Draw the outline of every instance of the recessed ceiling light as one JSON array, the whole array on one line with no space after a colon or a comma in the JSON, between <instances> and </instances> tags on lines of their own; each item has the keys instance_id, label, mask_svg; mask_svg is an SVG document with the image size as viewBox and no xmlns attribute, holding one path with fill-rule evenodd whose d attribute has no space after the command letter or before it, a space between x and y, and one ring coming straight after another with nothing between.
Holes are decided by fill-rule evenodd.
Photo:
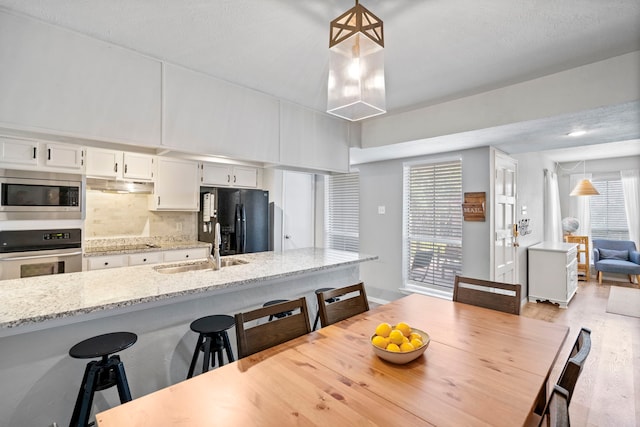
<instances>
[{"instance_id":1,"label":"recessed ceiling light","mask_svg":"<svg viewBox=\"0 0 640 427\"><path fill-rule=\"evenodd\" d=\"M573 131L567 134L567 136L573 137L577 137L585 135L588 132L584 130L576 130L578 131Z\"/></svg>"}]
</instances>

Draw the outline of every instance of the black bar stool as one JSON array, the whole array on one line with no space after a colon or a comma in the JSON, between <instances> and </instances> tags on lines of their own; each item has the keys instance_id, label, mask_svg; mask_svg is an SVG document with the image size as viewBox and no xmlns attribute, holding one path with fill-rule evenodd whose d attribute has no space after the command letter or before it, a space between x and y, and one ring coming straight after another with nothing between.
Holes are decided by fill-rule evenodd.
<instances>
[{"instance_id":1,"label":"black bar stool","mask_svg":"<svg viewBox=\"0 0 640 427\"><path fill-rule=\"evenodd\" d=\"M319 320L319 307L318 307L312 330L316 330ZM335 289L336 288L319 288L314 291L316 295L321 293L327 291ZM339 301L339 298L335 297L337 298L331 298L324 300L328 303Z\"/></svg>"},{"instance_id":2,"label":"black bar stool","mask_svg":"<svg viewBox=\"0 0 640 427\"><path fill-rule=\"evenodd\" d=\"M292 311L286 311L278 313L269 316L269 317L268 321L272 321L274 317L275 318L284 318L284 317L292 315ZM277 299L275 300L271 300L264 303L263 306L264 307L289 301L287 300L281 299Z\"/></svg>"},{"instance_id":3,"label":"black bar stool","mask_svg":"<svg viewBox=\"0 0 640 427\"><path fill-rule=\"evenodd\" d=\"M216 353L218 358L218 366L222 366L224 363L222 350L226 351L228 362L233 362L234 358L231 347L228 335L226 331L232 327L235 323L234 317L226 315L212 315L200 318L192 322L190 326L191 330L199 334L198 339L191 362L187 377L187 379L192 378L200 350L204 352L203 369L203 373L208 371L210 360L212 369L215 363Z\"/></svg>"},{"instance_id":4,"label":"black bar stool","mask_svg":"<svg viewBox=\"0 0 640 427\"><path fill-rule=\"evenodd\" d=\"M70 427L86 427L89 420L93 398L96 391L100 391L116 385L121 404L132 400L130 391L123 364L120 359L115 353L126 349L134 344L137 340L137 335L129 332L116 332L96 336L77 343L69 351L70 356L77 359L102 358L98 361L92 361L87 364L70 423Z\"/></svg>"}]
</instances>

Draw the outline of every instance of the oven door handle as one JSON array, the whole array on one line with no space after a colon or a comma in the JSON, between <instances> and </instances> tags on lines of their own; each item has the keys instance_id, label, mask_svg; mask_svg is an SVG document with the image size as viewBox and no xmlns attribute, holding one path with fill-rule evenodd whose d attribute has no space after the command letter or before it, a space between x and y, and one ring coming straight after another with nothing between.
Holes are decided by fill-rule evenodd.
<instances>
[{"instance_id":1,"label":"oven door handle","mask_svg":"<svg viewBox=\"0 0 640 427\"><path fill-rule=\"evenodd\" d=\"M57 257L66 257L80 255L82 254L82 251L76 251L76 252L60 254L40 255L26 256L14 257L4 258L0 258L0 261L20 261L24 260L37 259Z\"/></svg>"}]
</instances>

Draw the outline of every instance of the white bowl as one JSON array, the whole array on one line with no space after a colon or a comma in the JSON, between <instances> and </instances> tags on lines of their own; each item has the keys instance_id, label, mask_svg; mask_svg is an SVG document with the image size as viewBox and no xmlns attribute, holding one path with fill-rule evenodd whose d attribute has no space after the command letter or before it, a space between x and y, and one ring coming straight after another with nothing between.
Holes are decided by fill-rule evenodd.
<instances>
[{"instance_id":1,"label":"white bowl","mask_svg":"<svg viewBox=\"0 0 640 427\"><path fill-rule=\"evenodd\" d=\"M429 335L425 332L418 329L412 328L412 332L415 332L421 335L423 339L423 345L417 349L407 352L392 352L376 346L371 343L375 354L382 359L395 364L406 364L416 359L422 355L429 345L430 339ZM375 334L371 336L370 341L375 337Z\"/></svg>"}]
</instances>

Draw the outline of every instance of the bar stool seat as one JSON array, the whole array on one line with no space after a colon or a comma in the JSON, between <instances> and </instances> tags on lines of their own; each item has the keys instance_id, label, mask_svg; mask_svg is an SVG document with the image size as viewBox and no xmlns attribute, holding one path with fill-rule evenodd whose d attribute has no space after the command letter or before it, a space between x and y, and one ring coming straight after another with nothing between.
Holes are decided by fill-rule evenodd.
<instances>
[{"instance_id":1,"label":"bar stool seat","mask_svg":"<svg viewBox=\"0 0 640 427\"><path fill-rule=\"evenodd\" d=\"M284 318L284 317L292 315L292 311L286 311L278 313L269 316L268 322L269 321L273 320L274 317L279 319L280 318ZM264 307L285 302L289 301L288 300L282 299L277 299L275 300L271 300L264 303L263 306Z\"/></svg>"},{"instance_id":2,"label":"bar stool seat","mask_svg":"<svg viewBox=\"0 0 640 427\"><path fill-rule=\"evenodd\" d=\"M316 330L319 320L319 308L318 308L314 322L312 330ZM319 288L314 291L316 295L317 295L323 292L335 289L336 288ZM328 303L339 301L339 298L335 297L337 298L331 298L324 300Z\"/></svg>"},{"instance_id":3,"label":"bar stool seat","mask_svg":"<svg viewBox=\"0 0 640 427\"><path fill-rule=\"evenodd\" d=\"M92 403L95 392L109 388L116 385L121 403L125 403L132 400L130 391L123 364L116 353L132 346L137 340L137 335L130 332L114 332L92 337L75 344L69 351L70 356L77 359L83 359L102 358L98 361L94 360L87 364L74 409L70 424L73 427L87 427L91 409Z\"/></svg>"},{"instance_id":4,"label":"bar stool seat","mask_svg":"<svg viewBox=\"0 0 640 427\"><path fill-rule=\"evenodd\" d=\"M233 362L234 358L231 347L228 335L226 331L236 324L234 317L226 315L212 315L197 319L190 324L190 329L199 334L198 338L189 369L187 379L192 378L200 351L204 352L203 365L203 373L208 371L210 361L212 369L215 364L216 354L218 359L218 366L222 366L224 363L222 350L226 351L228 362Z\"/></svg>"}]
</instances>

